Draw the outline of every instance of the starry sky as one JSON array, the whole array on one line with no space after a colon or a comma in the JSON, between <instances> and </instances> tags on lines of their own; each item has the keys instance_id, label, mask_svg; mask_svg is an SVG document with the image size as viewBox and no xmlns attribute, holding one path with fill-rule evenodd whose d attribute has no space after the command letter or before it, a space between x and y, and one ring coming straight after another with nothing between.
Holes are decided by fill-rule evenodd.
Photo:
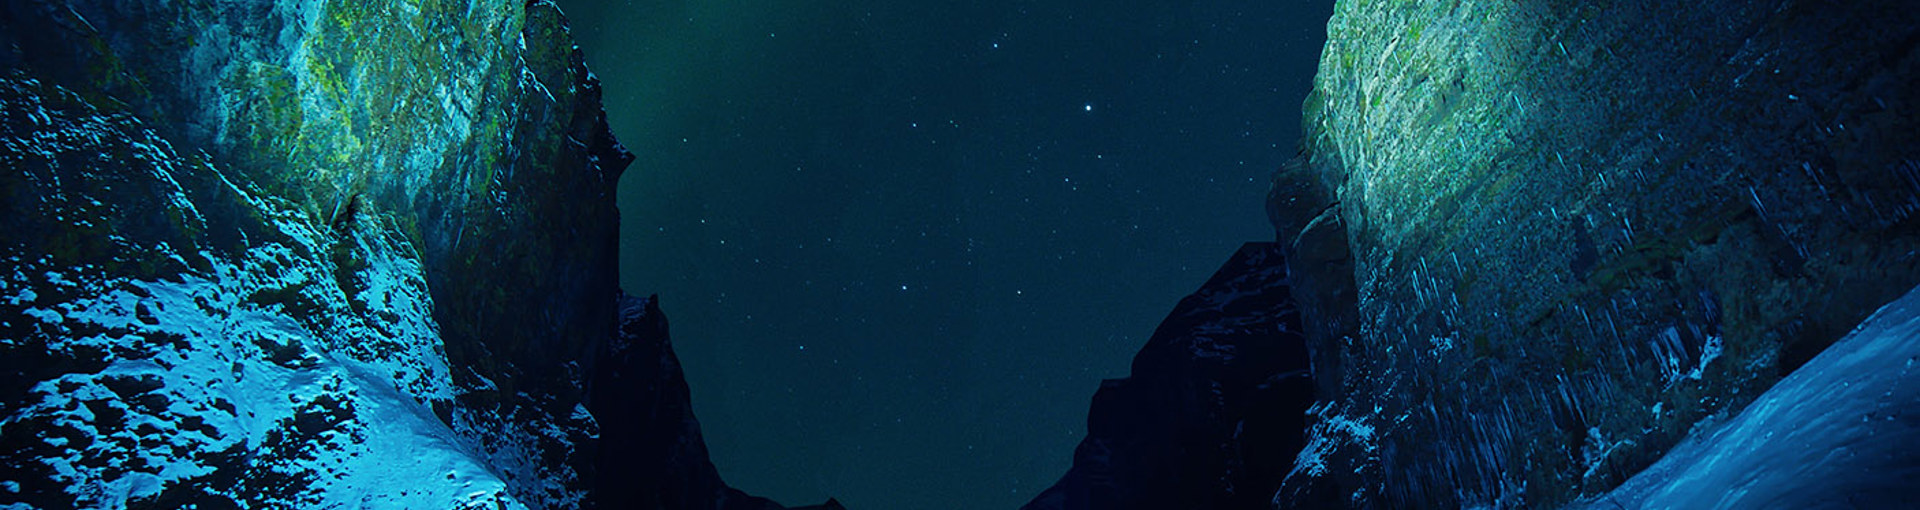
<instances>
[{"instance_id":1,"label":"starry sky","mask_svg":"<svg viewBox=\"0 0 1920 510\"><path fill-rule=\"evenodd\" d=\"M629 293L660 295L714 462L730 485L795 506L836 497L855 510L1017 508L1067 470L1099 380L1126 376L1130 359L1177 300L1200 285L1242 242L1272 239L1261 204L1271 172L1295 151L1300 115L1323 40L1332 0L1222 1L982 1L560 0L592 68L604 82L611 127L638 158L621 182L622 285Z\"/></svg>"}]
</instances>

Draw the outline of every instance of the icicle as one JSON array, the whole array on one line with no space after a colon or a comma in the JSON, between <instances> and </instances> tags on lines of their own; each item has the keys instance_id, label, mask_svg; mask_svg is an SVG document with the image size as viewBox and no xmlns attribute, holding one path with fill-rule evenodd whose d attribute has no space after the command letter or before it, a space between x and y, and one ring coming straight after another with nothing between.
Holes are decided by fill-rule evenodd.
<instances>
[{"instance_id":1,"label":"icicle","mask_svg":"<svg viewBox=\"0 0 1920 510\"><path fill-rule=\"evenodd\" d=\"M1748 186L1752 202L1760 216L1762 221L1766 223L1768 214L1765 206L1757 195L1757 193L1752 186Z\"/></svg>"},{"instance_id":2,"label":"icicle","mask_svg":"<svg viewBox=\"0 0 1920 510\"><path fill-rule=\"evenodd\" d=\"M1589 340L1593 339L1598 336L1594 332L1593 324L1586 310L1581 306L1576 305L1575 307L1580 313L1589 333Z\"/></svg>"}]
</instances>

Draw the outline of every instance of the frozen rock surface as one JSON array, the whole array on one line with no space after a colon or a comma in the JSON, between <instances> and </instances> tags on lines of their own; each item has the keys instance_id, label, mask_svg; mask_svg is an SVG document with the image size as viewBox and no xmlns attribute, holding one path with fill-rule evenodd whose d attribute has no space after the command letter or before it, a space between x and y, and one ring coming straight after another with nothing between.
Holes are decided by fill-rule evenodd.
<instances>
[{"instance_id":1,"label":"frozen rock surface","mask_svg":"<svg viewBox=\"0 0 1920 510\"><path fill-rule=\"evenodd\" d=\"M1914 489L1920 486L1920 293L1918 289L1879 310L1858 329L1773 386L1734 417L1721 423L1703 423L1699 432L1619 488L1580 506L1592 510L1625 508L1726 509L1914 508Z\"/></svg>"},{"instance_id":2,"label":"frozen rock surface","mask_svg":"<svg viewBox=\"0 0 1920 510\"><path fill-rule=\"evenodd\" d=\"M284 201L243 189L205 159L182 156L130 114L99 112L69 90L18 75L0 82L0 155L12 171L2 176L8 228L0 232L0 254L7 262L0 284L0 364L6 371L0 402L6 416L0 423L0 505L16 508L314 507L340 504L418 508L552 507L543 497L566 495L564 482L515 495L498 456L488 454L474 432L462 432L433 411L452 408L460 391L442 347L418 253L399 233L371 218L334 227L308 219Z\"/></svg>"},{"instance_id":3,"label":"frozen rock surface","mask_svg":"<svg viewBox=\"0 0 1920 510\"><path fill-rule=\"evenodd\" d=\"M614 183L631 159L606 129L597 88L554 5L545 1L298 1L114 2L87 0L19 0L0 4L0 337L0 508L368 508L459 509L655 508L664 509L779 508L724 487L706 458L665 336L643 341L622 335L622 321L663 318L622 309L616 267ZM651 500L606 492L605 487L651 487ZM628 445L672 445L670 455Z\"/></svg>"}]
</instances>

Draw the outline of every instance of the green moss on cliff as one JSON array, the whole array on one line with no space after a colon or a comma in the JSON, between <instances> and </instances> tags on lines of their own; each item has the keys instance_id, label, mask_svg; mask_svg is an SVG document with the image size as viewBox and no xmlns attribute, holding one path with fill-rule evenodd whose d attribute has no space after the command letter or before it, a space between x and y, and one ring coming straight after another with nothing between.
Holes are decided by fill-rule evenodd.
<instances>
[{"instance_id":1,"label":"green moss on cliff","mask_svg":"<svg viewBox=\"0 0 1920 510\"><path fill-rule=\"evenodd\" d=\"M1303 148L1310 171L1277 175L1275 189L1324 184L1339 206L1354 266L1301 267L1313 281L1347 279L1351 290L1325 285L1302 295L1307 310L1357 294L1351 307L1321 314L1336 328L1314 334L1322 343L1354 338L1335 365L1344 376L1326 423L1367 423L1379 431L1367 441L1331 440L1329 476L1362 504L1421 507L1503 502L1548 507L1611 487L1664 452L1696 420L1737 409L1807 351L1831 341L1864 312L1920 282L1916 209L1920 184L1897 171L1920 155L1912 141L1920 97L1909 85L1920 72L1915 14L1884 1L1827 9L1711 3L1680 8L1648 2L1407 3L1340 1L1313 91L1305 103ZM1283 240L1318 212L1274 204ZM1589 459L1585 435L1591 428L1620 446ZM1467 338L1471 349L1431 350L1425 338ZM1435 383L1424 374L1470 373L1476 378Z\"/></svg>"}]
</instances>

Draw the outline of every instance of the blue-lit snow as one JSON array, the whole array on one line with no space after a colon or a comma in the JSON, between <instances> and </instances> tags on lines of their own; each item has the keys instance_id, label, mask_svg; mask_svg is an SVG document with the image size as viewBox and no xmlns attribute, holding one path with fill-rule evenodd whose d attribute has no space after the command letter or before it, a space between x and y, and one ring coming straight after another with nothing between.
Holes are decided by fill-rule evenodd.
<instances>
[{"instance_id":1,"label":"blue-lit snow","mask_svg":"<svg viewBox=\"0 0 1920 510\"><path fill-rule=\"evenodd\" d=\"M1360 444L1368 452L1374 451L1378 446L1373 442L1375 430L1366 417L1356 417L1338 414L1331 402L1319 402L1308 409L1307 414L1318 417L1312 423L1308 436L1309 442L1297 456L1288 478L1303 475L1314 477L1324 476L1327 472L1326 456L1331 455L1340 444Z\"/></svg>"},{"instance_id":2,"label":"blue-lit snow","mask_svg":"<svg viewBox=\"0 0 1920 510\"><path fill-rule=\"evenodd\" d=\"M1920 288L1877 311L1855 331L1776 384L1737 415L1716 426L1706 425L1652 466L1609 493L1573 506L1588 509L1912 508L1920 502L1913 499L1920 488L1920 380L1914 370L1920 362Z\"/></svg>"},{"instance_id":3,"label":"blue-lit snow","mask_svg":"<svg viewBox=\"0 0 1920 510\"><path fill-rule=\"evenodd\" d=\"M264 243L231 260L209 252L193 255L212 261L212 268L154 282L91 275L88 268L46 268L47 260L9 260L16 270L0 278L1 299L31 307L18 320L37 321L57 331L102 330L91 336L53 336L55 351L128 346L161 339L151 358L113 356L99 373L70 373L34 386L30 405L6 410L0 433L17 433L12 425L27 416L52 417L53 423L84 432L88 447L38 459L56 472L83 506L113 508L158 495L165 487L220 469L269 470L308 482L306 489L286 504L302 507L401 508L527 508L510 495L500 470L471 438L479 432L457 433L431 414L430 403L450 401L455 393L416 252L409 245L370 227L359 233L354 254L367 265L352 275L360 291L339 288L331 264L316 256L337 240L292 215L267 214L289 243ZM328 398L348 403L351 416L310 438L288 439L286 434L295 415ZM327 309L325 326L304 325L279 305L249 301L263 290L297 292ZM129 380L157 381L158 407L117 394L110 384ZM216 453L238 446L246 454L245 467L221 463ZM302 446L270 448L262 444L275 434ZM120 424L102 423L94 408L124 415ZM53 303L34 288L74 297ZM63 437L44 437L50 445L68 444ZM265 212L279 208L256 201ZM356 299L364 313L351 311ZM6 510L30 508L16 503Z\"/></svg>"}]
</instances>

